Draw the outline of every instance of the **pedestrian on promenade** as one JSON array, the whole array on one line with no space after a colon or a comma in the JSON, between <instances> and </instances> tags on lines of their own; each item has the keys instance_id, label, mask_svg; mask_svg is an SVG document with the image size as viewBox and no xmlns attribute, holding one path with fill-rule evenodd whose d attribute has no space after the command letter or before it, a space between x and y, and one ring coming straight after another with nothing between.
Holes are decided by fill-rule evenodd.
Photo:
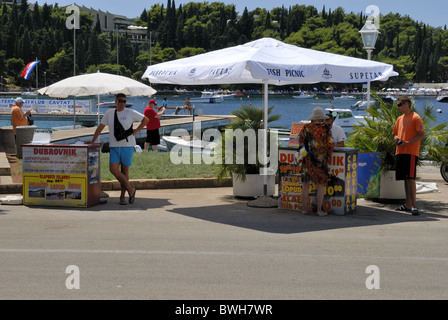
<instances>
[{"instance_id":1,"label":"pedestrian on promenade","mask_svg":"<svg viewBox=\"0 0 448 320\"><path fill-rule=\"evenodd\" d=\"M129 184L129 170L132 165L132 159L136 142L135 136L139 131L145 127L149 120L142 114L134 110L126 108L127 99L125 94L118 93L115 100L116 105L116 109L109 109L104 115L94 134L93 139L87 143L94 143L106 126L109 126L110 167L110 171L121 184L120 204L125 205L134 203L136 193L136 189ZM140 123L136 129L133 128L133 123L140 121ZM128 191L129 199L127 203L125 198L126 193Z\"/></svg>"},{"instance_id":2,"label":"pedestrian on promenade","mask_svg":"<svg viewBox=\"0 0 448 320\"><path fill-rule=\"evenodd\" d=\"M144 111L144 115L149 119L149 121L146 126L147 130L147 135L146 140L144 146L144 150L148 151L150 145L153 151L157 152L157 147L160 143L160 134L159 129L161 126L160 122L160 118L165 112L166 108L162 106L159 112L156 112L155 109L157 105L156 101L153 99L151 99L146 107Z\"/></svg>"},{"instance_id":3,"label":"pedestrian on promenade","mask_svg":"<svg viewBox=\"0 0 448 320\"><path fill-rule=\"evenodd\" d=\"M188 112L187 111L191 114L192 114L192 110L193 110L191 106L191 103L188 97L187 97L184 104L184 113Z\"/></svg>"},{"instance_id":4,"label":"pedestrian on promenade","mask_svg":"<svg viewBox=\"0 0 448 320\"><path fill-rule=\"evenodd\" d=\"M168 105L167 101L167 97L164 97L162 101L162 104L160 108L158 108L158 111L161 111L162 107L163 108L167 109Z\"/></svg>"},{"instance_id":5,"label":"pedestrian on promenade","mask_svg":"<svg viewBox=\"0 0 448 320\"><path fill-rule=\"evenodd\" d=\"M416 203L416 173L417 163L420 151L420 145L425 136L423 119L414 111L410 98L405 96L398 99L397 104L398 108L403 114L397 120L393 129L394 139L396 146L396 157L397 161L396 170L396 180L404 180L406 199L406 203L395 210L399 211L407 211L412 213L412 215L420 215Z\"/></svg>"},{"instance_id":6,"label":"pedestrian on promenade","mask_svg":"<svg viewBox=\"0 0 448 320\"><path fill-rule=\"evenodd\" d=\"M334 120L335 120L333 115L330 111L330 113L326 114L329 118L324 120L325 124L330 128L332 141L335 147L344 147L345 145L346 135L342 127L339 126L334 124Z\"/></svg>"},{"instance_id":7,"label":"pedestrian on promenade","mask_svg":"<svg viewBox=\"0 0 448 320\"><path fill-rule=\"evenodd\" d=\"M15 99L15 103L12 108L11 111L11 122L12 124L14 137L16 138L16 127L21 126L27 126L28 124L28 118L27 116L31 114L31 110L27 110L24 114L22 108L24 104L24 100L20 97L19 97Z\"/></svg>"},{"instance_id":8,"label":"pedestrian on promenade","mask_svg":"<svg viewBox=\"0 0 448 320\"><path fill-rule=\"evenodd\" d=\"M328 163L334 149L334 145L331 139L331 134L329 128L324 122L328 117L324 113L322 108L318 107L313 110L311 117L309 117L310 123L306 124L299 134L299 144L304 145L308 153L303 159L302 190L302 214L308 214L309 190L310 185L313 181L317 187L317 216L324 216L328 214L323 211L324 190L329 178L328 173Z\"/></svg>"}]
</instances>

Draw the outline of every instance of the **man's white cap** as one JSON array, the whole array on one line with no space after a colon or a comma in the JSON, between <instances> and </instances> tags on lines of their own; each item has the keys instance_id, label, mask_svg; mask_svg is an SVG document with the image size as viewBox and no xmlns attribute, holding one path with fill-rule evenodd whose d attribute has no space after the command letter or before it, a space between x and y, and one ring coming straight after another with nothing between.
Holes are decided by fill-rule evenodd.
<instances>
[{"instance_id":1,"label":"man's white cap","mask_svg":"<svg viewBox=\"0 0 448 320\"><path fill-rule=\"evenodd\" d=\"M17 97L19 98L16 98L15 103L24 103L24 101L21 97Z\"/></svg>"}]
</instances>

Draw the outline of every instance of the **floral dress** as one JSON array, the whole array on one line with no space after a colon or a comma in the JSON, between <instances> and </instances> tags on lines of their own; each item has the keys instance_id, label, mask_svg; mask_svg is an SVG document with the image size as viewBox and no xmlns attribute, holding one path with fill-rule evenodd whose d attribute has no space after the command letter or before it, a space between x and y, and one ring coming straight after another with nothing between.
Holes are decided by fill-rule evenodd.
<instances>
[{"instance_id":1,"label":"floral dress","mask_svg":"<svg viewBox=\"0 0 448 320\"><path fill-rule=\"evenodd\" d=\"M328 181L328 163L334 149L334 145L331 139L331 133L328 127L325 125L317 124L312 122L305 125L299 135L299 143L302 145L308 145L308 153L303 160L303 182L309 182L313 181L315 184L326 185Z\"/></svg>"}]
</instances>

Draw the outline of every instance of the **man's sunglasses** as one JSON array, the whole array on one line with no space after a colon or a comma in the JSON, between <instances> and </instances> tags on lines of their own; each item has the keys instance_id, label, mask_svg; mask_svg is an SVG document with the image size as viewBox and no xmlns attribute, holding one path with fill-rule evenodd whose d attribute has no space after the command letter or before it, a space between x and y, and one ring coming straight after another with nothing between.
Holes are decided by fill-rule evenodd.
<instances>
[{"instance_id":1,"label":"man's sunglasses","mask_svg":"<svg viewBox=\"0 0 448 320\"><path fill-rule=\"evenodd\" d=\"M126 100L121 100L121 99L117 101L120 103L125 103L128 101Z\"/></svg>"},{"instance_id":2,"label":"man's sunglasses","mask_svg":"<svg viewBox=\"0 0 448 320\"><path fill-rule=\"evenodd\" d=\"M400 107L403 105L404 105L404 104L406 101L398 103L397 102L397 106Z\"/></svg>"}]
</instances>

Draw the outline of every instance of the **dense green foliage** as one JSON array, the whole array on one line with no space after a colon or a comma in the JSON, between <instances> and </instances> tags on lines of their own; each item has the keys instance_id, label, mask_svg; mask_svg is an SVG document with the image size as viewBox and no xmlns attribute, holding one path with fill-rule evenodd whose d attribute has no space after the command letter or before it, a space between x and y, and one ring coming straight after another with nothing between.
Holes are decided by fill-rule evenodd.
<instances>
[{"instance_id":1,"label":"dense green foliage","mask_svg":"<svg viewBox=\"0 0 448 320\"><path fill-rule=\"evenodd\" d=\"M233 173L237 174L239 178L245 181L246 174L259 174L262 167L263 167L258 148L262 148L260 141L262 138L261 133L264 126L264 108L250 105L241 105L241 107L231 112L232 115L236 117L226 128L225 133L218 148L220 150L221 162L218 166L217 175L219 181ZM268 109L268 123L274 122L280 119L280 115L272 113L274 105ZM268 142L267 150L270 151L270 136L268 132L267 142ZM231 148L231 156L227 152Z\"/></svg>"},{"instance_id":2,"label":"dense green foliage","mask_svg":"<svg viewBox=\"0 0 448 320\"><path fill-rule=\"evenodd\" d=\"M216 2L189 3L176 8L175 0L167 0L167 4L155 4L148 10L144 9L141 15L134 24L147 27L152 39L151 54L149 41L142 44L135 44L125 37L115 38L116 34L100 33L98 26L94 24L94 17L87 13L81 13L81 29L76 31L76 74L98 70L116 72L117 41L119 50L119 73L139 79L147 65L161 62L240 44L264 37L272 37L288 43L308 48L357 57L366 57L359 32L366 20L366 16L361 13L346 12L340 7L333 10L324 8L320 11L313 6L295 5L288 8L278 7L271 10L257 8L250 12L246 9L241 13L237 13L234 6ZM43 85L43 72L48 83L73 75L73 31L66 28L65 23L67 16L65 9L56 5L34 5L33 10L29 9L27 0L23 0L20 4L4 5L0 8L0 73L9 85L31 86L36 79L24 80L19 75L24 66L37 58L42 61L39 67L39 86ZM391 78L389 84L411 82L446 82L448 74L448 30L429 26L397 13L390 13L381 17L380 34L372 59L392 64L401 76Z\"/></svg>"}]
</instances>

